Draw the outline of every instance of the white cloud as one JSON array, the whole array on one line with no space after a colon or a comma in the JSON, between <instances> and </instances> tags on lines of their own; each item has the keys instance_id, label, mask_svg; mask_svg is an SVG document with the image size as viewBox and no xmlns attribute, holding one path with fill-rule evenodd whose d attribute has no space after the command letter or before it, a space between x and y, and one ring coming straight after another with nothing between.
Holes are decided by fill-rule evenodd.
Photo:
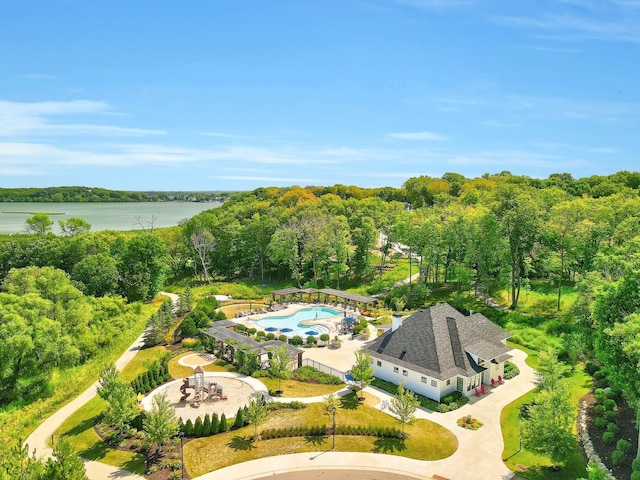
<instances>
[{"instance_id":1,"label":"white cloud","mask_svg":"<svg viewBox=\"0 0 640 480\"><path fill-rule=\"evenodd\" d=\"M76 135L93 136L130 136L163 135L165 131L86 123L53 123L50 117L74 117L85 115L112 115L113 111L106 102L85 100L76 100L67 102L57 102L51 101L27 103L4 101L0 101L0 136L6 137Z\"/></svg>"},{"instance_id":2,"label":"white cloud","mask_svg":"<svg viewBox=\"0 0 640 480\"><path fill-rule=\"evenodd\" d=\"M580 17L570 14L550 14L540 17L495 16L491 19L496 23L507 27L520 28L527 28L551 33L546 37L569 40L593 40L614 41L634 43L640 43L640 27L637 22L625 19L624 16L612 20L590 19Z\"/></svg>"},{"instance_id":3,"label":"white cloud","mask_svg":"<svg viewBox=\"0 0 640 480\"><path fill-rule=\"evenodd\" d=\"M427 131L420 131L418 132L397 132L388 134L390 137L404 140L419 141L433 141L444 140L448 137L442 135Z\"/></svg>"}]
</instances>

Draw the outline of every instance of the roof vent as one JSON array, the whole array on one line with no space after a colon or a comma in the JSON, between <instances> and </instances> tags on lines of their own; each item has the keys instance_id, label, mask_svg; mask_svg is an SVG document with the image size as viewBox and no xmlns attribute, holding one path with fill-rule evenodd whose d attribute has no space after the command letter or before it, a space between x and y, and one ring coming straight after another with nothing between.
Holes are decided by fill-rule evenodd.
<instances>
[{"instance_id":1,"label":"roof vent","mask_svg":"<svg viewBox=\"0 0 640 480\"><path fill-rule=\"evenodd\" d=\"M471 316L475 313L474 312L473 310L469 310L469 316Z\"/></svg>"}]
</instances>

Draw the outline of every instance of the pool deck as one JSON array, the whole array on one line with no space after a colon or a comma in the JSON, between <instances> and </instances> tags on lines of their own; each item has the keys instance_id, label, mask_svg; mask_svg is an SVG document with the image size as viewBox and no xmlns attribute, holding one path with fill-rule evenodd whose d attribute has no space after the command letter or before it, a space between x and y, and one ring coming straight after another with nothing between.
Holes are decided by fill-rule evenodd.
<instances>
[{"instance_id":1,"label":"pool deck","mask_svg":"<svg viewBox=\"0 0 640 480\"><path fill-rule=\"evenodd\" d=\"M303 320L299 323L306 326L320 325L328 328L330 334L334 335L338 330L338 326L345 315L345 308L327 304L294 303L281 310L265 313L261 313L243 317L237 317L230 320L237 323L260 330L264 330L264 328L257 324L257 321L274 317L290 316L301 310L315 307L331 309L340 312L336 315L328 318L318 319ZM345 316L359 315L359 312L347 308Z\"/></svg>"}]
</instances>

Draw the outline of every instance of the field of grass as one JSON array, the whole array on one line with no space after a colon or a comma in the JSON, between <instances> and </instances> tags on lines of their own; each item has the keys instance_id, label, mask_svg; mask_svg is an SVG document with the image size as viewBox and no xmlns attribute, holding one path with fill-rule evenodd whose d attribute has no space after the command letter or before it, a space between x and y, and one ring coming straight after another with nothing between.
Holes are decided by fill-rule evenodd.
<instances>
[{"instance_id":1,"label":"field of grass","mask_svg":"<svg viewBox=\"0 0 640 480\"><path fill-rule=\"evenodd\" d=\"M172 378L179 379L194 375L192 367L179 364L179 359L195 352L187 352L187 353L178 355L172 358L170 358L168 362L169 372ZM224 372L235 371L234 366L219 360L218 362L204 366L203 369L206 372Z\"/></svg>"},{"instance_id":2,"label":"field of grass","mask_svg":"<svg viewBox=\"0 0 640 480\"><path fill-rule=\"evenodd\" d=\"M269 440L252 441L254 427L250 425L240 429L211 437L198 439L188 442L184 448L185 465L190 476L194 477L233 464L259 458L293 453L326 451L331 448L331 437L299 437ZM393 454L421 460L435 460L445 458L454 453L457 448L457 440L453 433L434 423L426 420L419 420L405 428L409 438L404 440L357 436L336 436L336 451L367 452ZM377 397L367 396L367 402L359 403L355 398L355 393L344 398L336 417L336 424L341 425L361 425L400 428L399 422L392 417L372 407L378 401ZM282 428L295 425L326 425L330 419L322 412L322 403L314 403L301 410L283 410L271 413L267 421L258 429Z\"/></svg>"},{"instance_id":3,"label":"field of grass","mask_svg":"<svg viewBox=\"0 0 640 480\"><path fill-rule=\"evenodd\" d=\"M280 388L282 391L282 397L297 398L320 396L323 396L332 392L336 392L341 389L344 388L345 384L335 385L327 385L303 382L293 379L281 380L280 384ZM270 392L275 392L278 388L278 380L269 378L260 378L259 380L265 384Z\"/></svg>"},{"instance_id":4,"label":"field of grass","mask_svg":"<svg viewBox=\"0 0 640 480\"><path fill-rule=\"evenodd\" d=\"M83 458L102 462L107 464L124 468L129 471L140 474L144 474L144 456L131 452L121 451L109 448L92 428L97 424L106 404L100 397L95 397L79 409L64 422L56 432L56 436L62 435L66 437L71 445Z\"/></svg>"}]
</instances>

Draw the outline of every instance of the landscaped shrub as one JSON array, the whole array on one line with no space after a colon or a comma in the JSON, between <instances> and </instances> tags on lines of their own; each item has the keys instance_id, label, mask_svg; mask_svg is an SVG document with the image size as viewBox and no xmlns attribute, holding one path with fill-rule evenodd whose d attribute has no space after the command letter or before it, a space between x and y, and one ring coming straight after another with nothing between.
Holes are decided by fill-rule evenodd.
<instances>
[{"instance_id":1,"label":"landscaped shrub","mask_svg":"<svg viewBox=\"0 0 640 480\"><path fill-rule=\"evenodd\" d=\"M256 334L257 333L257 329L253 327L249 327L251 328L247 328L246 332L247 330L248 335L252 336Z\"/></svg>"},{"instance_id":2,"label":"landscaped shrub","mask_svg":"<svg viewBox=\"0 0 640 480\"><path fill-rule=\"evenodd\" d=\"M640 480L640 471L633 471L631 475L630 480Z\"/></svg>"},{"instance_id":3,"label":"landscaped shrub","mask_svg":"<svg viewBox=\"0 0 640 480\"><path fill-rule=\"evenodd\" d=\"M520 371L518 367L512 362L506 361L504 367L504 376L503 378L508 380L509 379L513 378L518 375L519 375Z\"/></svg>"},{"instance_id":4,"label":"landscaped shrub","mask_svg":"<svg viewBox=\"0 0 640 480\"><path fill-rule=\"evenodd\" d=\"M343 383L341 379L336 376L325 373L309 366L304 366L297 369L293 372L293 377L299 381L303 382L333 385L339 385Z\"/></svg>"},{"instance_id":5,"label":"landscaped shrub","mask_svg":"<svg viewBox=\"0 0 640 480\"><path fill-rule=\"evenodd\" d=\"M185 436L193 436L194 430L193 422L189 418L184 425L184 427L183 432Z\"/></svg>"},{"instance_id":6,"label":"landscaped shrub","mask_svg":"<svg viewBox=\"0 0 640 480\"><path fill-rule=\"evenodd\" d=\"M218 417L217 413L213 413L214 414L211 416L210 433L212 435L218 434L220 426Z\"/></svg>"},{"instance_id":7,"label":"landscaped shrub","mask_svg":"<svg viewBox=\"0 0 640 480\"><path fill-rule=\"evenodd\" d=\"M416 393L416 395L422 407L435 411L443 413L457 409L468 403L469 399L461 395L459 399L448 404L438 402L420 394ZM392 395L397 395L398 387L394 384L378 378L374 378L372 385Z\"/></svg>"},{"instance_id":8,"label":"landscaped shrub","mask_svg":"<svg viewBox=\"0 0 640 480\"><path fill-rule=\"evenodd\" d=\"M470 414L457 420L457 425L463 428L473 430L477 430L483 426L482 422L474 418Z\"/></svg>"},{"instance_id":9,"label":"landscaped shrub","mask_svg":"<svg viewBox=\"0 0 640 480\"><path fill-rule=\"evenodd\" d=\"M297 401L290 402L270 402L265 405L269 411L273 411L285 409L292 409L296 410L305 408L307 406L303 402Z\"/></svg>"},{"instance_id":10,"label":"landscaped shrub","mask_svg":"<svg viewBox=\"0 0 640 480\"><path fill-rule=\"evenodd\" d=\"M204 418L203 422L202 435L206 437L212 435L211 426L211 419L209 414L207 413Z\"/></svg>"},{"instance_id":11,"label":"landscaped shrub","mask_svg":"<svg viewBox=\"0 0 640 480\"><path fill-rule=\"evenodd\" d=\"M613 444L615 441L615 435L614 433L610 431L608 431L604 432L602 439L603 438L604 443L611 444Z\"/></svg>"},{"instance_id":12,"label":"landscaped shrub","mask_svg":"<svg viewBox=\"0 0 640 480\"><path fill-rule=\"evenodd\" d=\"M607 428L606 426L608 432L617 433L618 433L619 429L619 427L613 422L611 422L607 424Z\"/></svg>"},{"instance_id":13,"label":"landscaped shrub","mask_svg":"<svg viewBox=\"0 0 640 480\"><path fill-rule=\"evenodd\" d=\"M591 361L587 361L585 365L585 369L589 375L593 376L595 372L599 370L600 366Z\"/></svg>"},{"instance_id":14,"label":"landscaped shrub","mask_svg":"<svg viewBox=\"0 0 640 480\"><path fill-rule=\"evenodd\" d=\"M289 342L291 345L298 346L303 344L303 341L301 337L296 335L297 336L293 336L290 340L289 338Z\"/></svg>"},{"instance_id":15,"label":"landscaped shrub","mask_svg":"<svg viewBox=\"0 0 640 480\"><path fill-rule=\"evenodd\" d=\"M236 415L234 423L234 427L236 428L240 428L244 426L244 412L242 408L239 408Z\"/></svg>"},{"instance_id":16,"label":"landscaped shrub","mask_svg":"<svg viewBox=\"0 0 640 480\"><path fill-rule=\"evenodd\" d=\"M598 403L602 403L606 398L606 396L605 392L603 388L596 388L594 391L594 396L596 399Z\"/></svg>"},{"instance_id":17,"label":"landscaped shrub","mask_svg":"<svg viewBox=\"0 0 640 480\"><path fill-rule=\"evenodd\" d=\"M599 414L597 415L602 415L605 413L606 409L604 406L605 405L596 405L594 408L594 413Z\"/></svg>"},{"instance_id":18,"label":"landscaped shrub","mask_svg":"<svg viewBox=\"0 0 640 480\"><path fill-rule=\"evenodd\" d=\"M259 338L264 338L266 336L266 332L262 330L260 330L256 332L256 336Z\"/></svg>"},{"instance_id":19,"label":"landscaped shrub","mask_svg":"<svg viewBox=\"0 0 640 480\"><path fill-rule=\"evenodd\" d=\"M637 458L632 461L632 468L633 472L640 472L640 459L637 459Z\"/></svg>"},{"instance_id":20,"label":"landscaped shrub","mask_svg":"<svg viewBox=\"0 0 640 480\"><path fill-rule=\"evenodd\" d=\"M170 374L168 368L167 359L166 357L161 360L153 362L149 367L148 370L142 373L131 382L132 387L136 393L146 393L152 390L159 385L170 379Z\"/></svg>"},{"instance_id":21,"label":"landscaped shrub","mask_svg":"<svg viewBox=\"0 0 640 480\"><path fill-rule=\"evenodd\" d=\"M228 429L226 415L223 413L220 418L219 428L219 432L222 433L226 432Z\"/></svg>"},{"instance_id":22,"label":"landscaped shrub","mask_svg":"<svg viewBox=\"0 0 640 480\"><path fill-rule=\"evenodd\" d=\"M198 416L194 424L194 431L193 433L195 437L199 437L203 436L203 422L200 416Z\"/></svg>"},{"instance_id":23,"label":"landscaped shrub","mask_svg":"<svg viewBox=\"0 0 640 480\"><path fill-rule=\"evenodd\" d=\"M613 451L611 456L612 462L614 466L618 466L622 464L624 462L626 453L617 449Z\"/></svg>"},{"instance_id":24,"label":"landscaped shrub","mask_svg":"<svg viewBox=\"0 0 640 480\"><path fill-rule=\"evenodd\" d=\"M313 335L309 335L306 341L308 345L315 345L317 341L316 337Z\"/></svg>"},{"instance_id":25,"label":"landscaped shrub","mask_svg":"<svg viewBox=\"0 0 640 480\"><path fill-rule=\"evenodd\" d=\"M617 406L616 402L612 399L606 399L604 402L605 409L609 411L612 411L616 409L618 407Z\"/></svg>"},{"instance_id":26,"label":"landscaped shrub","mask_svg":"<svg viewBox=\"0 0 640 480\"><path fill-rule=\"evenodd\" d=\"M607 419L603 418L596 418L595 421L595 425L600 428L605 428L609 422L608 421Z\"/></svg>"},{"instance_id":27,"label":"landscaped shrub","mask_svg":"<svg viewBox=\"0 0 640 480\"><path fill-rule=\"evenodd\" d=\"M195 349L199 347L200 347L200 340L196 338L184 338L181 342L182 347L186 349Z\"/></svg>"},{"instance_id":28,"label":"landscaped shrub","mask_svg":"<svg viewBox=\"0 0 640 480\"><path fill-rule=\"evenodd\" d=\"M252 377L257 378L264 378L269 377L269 372L266 370L255 370L251 375Z\"/></svg>"},{"instance_id":29,"label":"landscaped shrub","mask_svg":"<svg viewBox=\"0 0 640 480\"><path fill-rule=\"evenodd\" d=\"M442 399L441 403L448 405L462 400L464 398L463 397L462 393L458 391L454 391Z\"/></svg>"},{"instance_id":30,"label":"landscaped shrub","mask_svg":"<svg viewBox=\"0 0 640 480\"><path fill-rule=\"evenodd\" d=\"M617 418L618 415L617 412L613 411L608 411L604 412L604 417L607 421L612 422L614 422Z\"/></svg>"},{"instance_id":31,"label":"landscaped shrub","mask_svg":"<svg viewBox=\"0 0 640 480\"><path fill-rule=\"evenodd\" d=\"M237 324L236 326L236 330L239 332L244 332L248 329L247 328L245 325L241 324Z\"/></svg>"},{"instance_id":32,"label":"landscaped shrub","mask_svg":"<svg viewBox=\"0 0 640 480\"><path fill-rule=\"evenodd\" d=\"M287 343L288 341L288 337L286 335L282 334L278 337L279 342Z\"/></svg>"},{"instance_id":33,"label":"landscaped shrub","mask_svg":"<svg viewBox=\"0 0 640 480\"><path fill-rule=\"evenodd\" d=\"M629 453L632 447L632 443L624 439L621 439L617 441L616 446L616 450L622 451L624 454Z\"/></svg>"},{"instance_id":34,"label":"landscaped shrub","mask_svg":"<svg viewBox=\"0 0 640 480\"><path fill-rule=\"evenodd\" d=\"M275 334L272 332L268 332L266 335L266 339L269 340L274 340L275 338Z\"/></svg>"}]
</instances>

